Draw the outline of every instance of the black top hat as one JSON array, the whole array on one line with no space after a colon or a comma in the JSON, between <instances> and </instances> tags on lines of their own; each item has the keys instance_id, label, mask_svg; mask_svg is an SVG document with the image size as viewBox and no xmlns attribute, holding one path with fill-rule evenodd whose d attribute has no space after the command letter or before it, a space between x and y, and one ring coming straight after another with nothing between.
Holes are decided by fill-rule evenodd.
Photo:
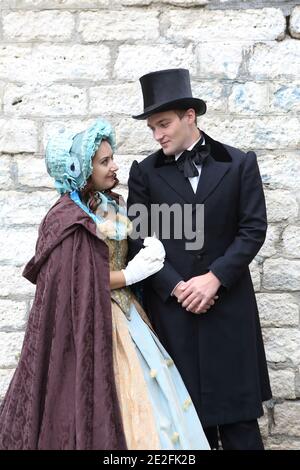
<instances>
[{"instance_id":1,"label":"black top hat","mask_svg":"<svg viewBox=\"0 0 300 470\"><path fill-rule=\"evenodd\" d=\"M144 102L144 112L139 115L131 116L135 119L141 120L146 118L155 113L168 110L181 109L186 109L191 108L195 109L197 115L203 115L206 111L206 105L203 100L193 97L192 95L189 72L187 69L169 69L148 73L140 78Z\"/></svg>"}]
</instances>

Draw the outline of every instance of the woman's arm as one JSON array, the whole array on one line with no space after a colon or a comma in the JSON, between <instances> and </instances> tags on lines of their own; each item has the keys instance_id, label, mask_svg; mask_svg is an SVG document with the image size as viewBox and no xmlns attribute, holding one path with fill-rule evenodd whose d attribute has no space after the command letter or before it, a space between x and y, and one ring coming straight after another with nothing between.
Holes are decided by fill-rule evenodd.
<instances>
[{"instance_id":1,"label":"woman's arm","mask_svg":"<svg viewBox=\"0 0 300 470\"><path fill-rule=\"evenodd\" d=\"M110 271L110 286L111 290L121 288L141 281L156 273L162 269L164 265L165 253L164 247L160 241L153 237L146 237L143 243L144 246L127 265L125 268L120 271Z\"/></svg>"},{"instance_id":2,"label":"woman's arm","mask_svg":"<svg viewBox=\"0 0 300 470\"><path fill-rule=\"evenodd\" d=\"M111 290L114 289L116 289L124 287L126 284L125 277L122 271L110 271L110 286Z\"/></svg>"}]
</instances>

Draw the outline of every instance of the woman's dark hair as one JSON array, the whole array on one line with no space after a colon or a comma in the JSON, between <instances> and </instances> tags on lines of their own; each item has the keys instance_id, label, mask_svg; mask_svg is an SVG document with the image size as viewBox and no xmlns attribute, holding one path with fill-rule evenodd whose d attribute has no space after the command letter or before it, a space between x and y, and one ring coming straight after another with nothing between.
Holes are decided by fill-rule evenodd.
<instances>
[{"instance_id":1,"label":"woman's dark hair","mask_svg":"<svg viewBox=\"0 0 300 470\"><path fill-rule=\"evenodd\" d=\"M91 176L87 179L87 183L85 187L80 191L81 198L84 203L90 208L92 212L96 212L97 208L100 204L102 200L99 200L98 193L95 189L93 185ZM116 193L112 191L117 185L118 185L119 181L116 177L115 182L112 188L109 189L104 191L105 193L106 194L115 200L119 203L119 198L120 196Z\"/></svg>"}]
</instances>

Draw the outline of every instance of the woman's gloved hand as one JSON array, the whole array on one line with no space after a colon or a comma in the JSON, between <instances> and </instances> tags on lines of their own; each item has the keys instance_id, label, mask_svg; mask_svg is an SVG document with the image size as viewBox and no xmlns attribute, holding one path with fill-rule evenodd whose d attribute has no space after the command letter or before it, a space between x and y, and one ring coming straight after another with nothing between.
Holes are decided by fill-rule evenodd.
<instances>
[{"instance_id":1,"label":"woman's gloved hand","mask_svg":"<svg viewBox=\"0 0 300 470\"><path fill-rule=\"evenodd\" d=\"M154 236L152 237L146 237L143 244L146 248L144 250L146 251L146 255L150 255L153 259L161 259L164 261L166 253L163 245L160 240Z\"/></svg>"},{"instance_id":2,"label":"woman's gloved hand","mask_svg":"<svg viewBox=\"0 0 300 470\"><path fill-rule=\"evenodd\" d=\"M147 237L144 241L143 245L146 247L142 248L132 260L128 264L126 268L122 270L126 282L126 286L139 282L144 279L156 273L161 270L164 264L165 255L165 251L163 245L157 238L153 237Z\"/></svg>"}]
</instances>

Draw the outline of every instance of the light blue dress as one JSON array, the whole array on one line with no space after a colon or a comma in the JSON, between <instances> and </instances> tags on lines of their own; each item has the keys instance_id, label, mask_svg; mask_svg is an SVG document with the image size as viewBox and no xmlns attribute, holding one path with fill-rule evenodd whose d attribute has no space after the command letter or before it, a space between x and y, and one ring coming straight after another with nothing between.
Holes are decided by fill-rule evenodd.
<instances>
[{"instance_id":1,"label":"light blue dress","mask_svg":"<svg viewBox=\"0 0 300 470\"><path fill-rule=\"evenodd\" d=\"M186 388L177 369L172 360L156 336L141 318L134 305L131 303L130 312L130 320L127 320L128 328L135 345L137 354L139 358L143 371L155 417L156 425L162 449L209 450L209 446L197 414Z\"/></svg>"},{"instance_id":2,"label":"light blue dress","mask_svg":"<svg viewBox=\"0 0 300 470\"><path fill-rule=\"evenodd\" d=\"M160 443L161 449L178 450L209 450L210 448L191 398L173 361L160 342L158 338L141 317L132 301L132 295L127 288L111 290L111 297L119 305L125 316L129 332L135 347L136 353L142 369L154 415L156 428ZM102 202L95 216L81 201L78 194L74 191L71 195L71 199L93 218L100 232L101 224L107 221L104 215L112 209L117 213L121 213L121 217L117 217L114 236L110 232L110 239L106 241L110 248L110 255L114 259L113 270L125 268L127 247L126 236L126 230L122 224L125 215L123 209L113 200L101 193Z\"/></svg>"}]
</instances>

